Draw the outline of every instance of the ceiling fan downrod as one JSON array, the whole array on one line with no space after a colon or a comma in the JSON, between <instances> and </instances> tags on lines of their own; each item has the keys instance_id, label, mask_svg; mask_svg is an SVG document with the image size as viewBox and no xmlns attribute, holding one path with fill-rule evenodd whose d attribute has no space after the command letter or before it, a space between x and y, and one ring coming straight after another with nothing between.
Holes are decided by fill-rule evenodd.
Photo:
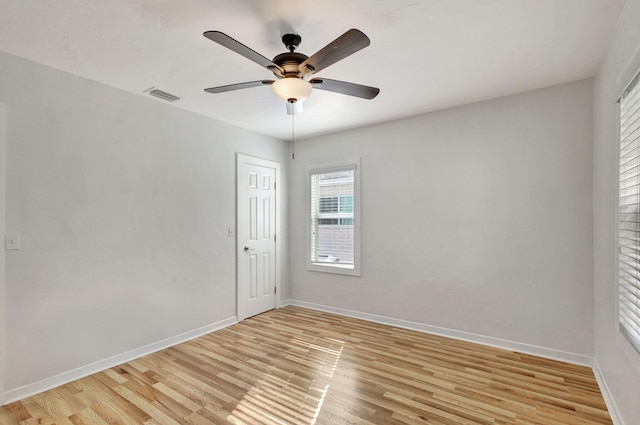
<instances>
[{"instance_id":1,"label":"ceiling fan downrod","mask_svg":"<svg viewBox=\"0 0 640 425\"><path fill-rule=\"evenodd\" d=\"M300 45L301 41L301 36L300 36L296 34L286 34L282 36L282 41L283 43L290 52L294 52L295 49Z\"/></svg>"}]
</instances>

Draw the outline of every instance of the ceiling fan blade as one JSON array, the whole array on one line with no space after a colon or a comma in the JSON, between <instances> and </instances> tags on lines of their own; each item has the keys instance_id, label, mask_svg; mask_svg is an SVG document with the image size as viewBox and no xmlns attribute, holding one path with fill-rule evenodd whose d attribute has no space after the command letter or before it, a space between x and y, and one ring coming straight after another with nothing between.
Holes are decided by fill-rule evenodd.
<instances>
[{"instance_id":1,"label":"ceiling fan blade","mask_svg":"<svg viewBox=\"0 0 640 425\"><path fill-rule=\"evenodd\" d=\"M346 82L342 81L323 78L315 78L309 81L312 85L314 89L319 89L367 99L372 99L376 97L380 91L379 88Z\"/></svg>"},{"instance_id":2,"label":"ceiling fan blade","mask_svg":"<svg viewBox=\"0 0 640 425\"><path fill-rule=\"evenodd\" d=\"M207 38L229 49L254 62L274 72L281 73L284 71L279 66L275 64L269 59L265 57L243 44L224 33L219 31L207 31L202 34Z\"/></svg>"},{"instance_id":3,"label":"ceiling fan blade","mask_svg":"<svg viewBox=\"0 0 640 425\"><path fill-rule=\"evenodd\" d=\"M255 81L234 84L228 85L209 88L203 90L208 93L220 93L224 92L237 90L254 87L273 84L274 80L259 80Z\"/></svg>"},{"instance_id":4,"label":"ceiling fan blade","mask_svg":"<svg viewBox=\"0 0 640 425\"><path fill-rule=\"evenodd\" d=\"M318 72L362 49L370 44L369 38L363 33L356 29L351 29L317 52L300 64L299 68L302 76Z\"/></svg>"}]
</instances>

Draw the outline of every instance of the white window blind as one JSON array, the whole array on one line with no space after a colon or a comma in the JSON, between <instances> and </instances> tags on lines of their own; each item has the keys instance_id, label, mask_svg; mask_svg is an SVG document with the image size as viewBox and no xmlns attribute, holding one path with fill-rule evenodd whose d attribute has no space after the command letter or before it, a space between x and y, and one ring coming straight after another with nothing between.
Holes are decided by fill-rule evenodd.
<instances>
[{"instance_id":1,"label":"white window blind","mask_svg":"<svg viewBox=\"0 0 640 425\"><path fill-rule=\"evenodd\" d=\"M310 254L312 263L353 268L355 253L354 202L355 190L355 166L346 169L312 172L310 174L311 249Z\"/></svg>"},{"instance_id":2,"label":"white window blind","mask_svg":"<svg viewBox=\"0 0 640 425\"><path fill-rule=\"evenodd\" d=\"M638 81L639 73L625 91L619 101L620 109L620 153L619 176L619 286L618 314L620 330L635 348L640 352L640 85Z\"/></svg>"}]
</instances>

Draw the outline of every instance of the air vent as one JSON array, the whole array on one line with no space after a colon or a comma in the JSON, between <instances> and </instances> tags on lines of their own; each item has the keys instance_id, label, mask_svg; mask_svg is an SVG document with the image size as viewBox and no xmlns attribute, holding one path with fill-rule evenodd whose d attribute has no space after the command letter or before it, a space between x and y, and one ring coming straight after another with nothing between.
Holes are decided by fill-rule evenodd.
<instances>
[{"instance_id":1,"label":"air vent","mask_svg":"<svg viewBox=\"0 0 640 425\"><path fill-rule=\"evenodd\" d=\"M171 94L155 88L156 87L153 87L144 91L148 93L148 94L166 101L173 102L174 102L181 99L181 98Z\"/></svg>"}]
</instances>

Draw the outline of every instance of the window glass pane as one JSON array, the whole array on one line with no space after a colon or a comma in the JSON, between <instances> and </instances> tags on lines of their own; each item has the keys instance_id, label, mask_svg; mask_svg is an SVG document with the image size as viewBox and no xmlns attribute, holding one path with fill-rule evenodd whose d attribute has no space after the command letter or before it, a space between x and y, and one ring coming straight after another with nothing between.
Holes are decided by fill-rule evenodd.
<instances>
[{"instance_id":1,"label":"window glass pane","mask_svg":"<svg viewBox=\"0 0 640 425\"><path fill-rule=\"evenodd\" d=\"M340 199L340 212L343 213L353 213L353 196L341 196Z\"/></svg>"},{"instance_id":2,"label":"window glass pane","mask_svg":"<svg viewBox=\"0 0 640 425\"><path fill-rule=\"evenodd\" d=\"M339 209L338 201L338 197L322 197L322 194L320 198L319 209L319 213L338 213Z\"/></svg>"}]
</instances>

